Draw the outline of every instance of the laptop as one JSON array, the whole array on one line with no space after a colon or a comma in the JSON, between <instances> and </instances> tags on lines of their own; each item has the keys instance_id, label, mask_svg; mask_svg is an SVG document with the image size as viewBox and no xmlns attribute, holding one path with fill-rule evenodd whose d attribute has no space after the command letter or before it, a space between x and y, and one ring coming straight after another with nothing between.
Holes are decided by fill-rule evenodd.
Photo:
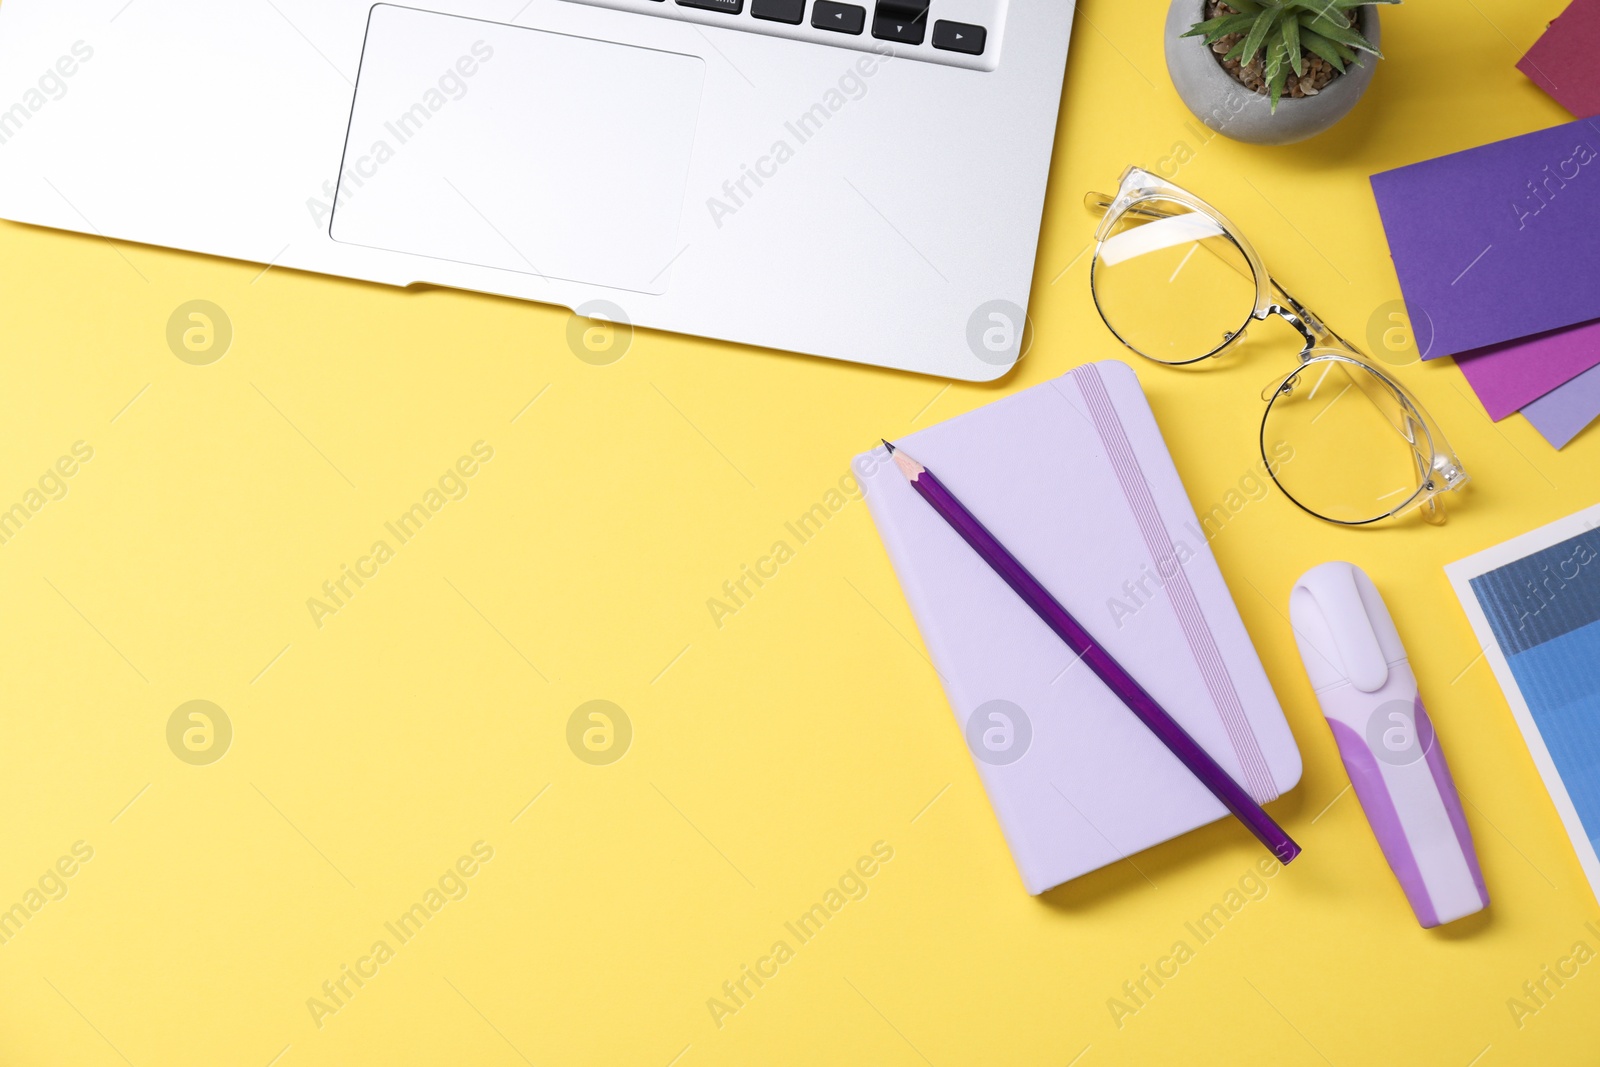
<instances>
[{"instance_id":1,"label":"laptop","mask_svg":"<svg viewBox=\"0 0 1600 1067\"><path fill-rule=\"evenodd\" d=\"M964 380L991 380L1006 373L1023 352L1028 301L1073 13L1071 0L445 0L412 5L343 0L5 0L0 7L0 218L395 286L430 284L560 305L586 317Z\"/></svg>"}]
</instances>

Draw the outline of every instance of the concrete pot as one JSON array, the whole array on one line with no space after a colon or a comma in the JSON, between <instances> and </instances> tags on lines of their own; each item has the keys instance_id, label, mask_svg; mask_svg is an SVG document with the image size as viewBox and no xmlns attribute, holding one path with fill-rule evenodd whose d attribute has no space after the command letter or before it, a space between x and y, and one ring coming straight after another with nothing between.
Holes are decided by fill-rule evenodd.
<instances>
[{"instance_id":1,"label":"concrete pot","mask_svg":"<svg viewBox=\"0 0 1600 1067\"><path fill-rule=\"evenodd\" d=\"M1245 88L1223 67L1202 37L1182 37L1192 25L1205 19L1206 0L1172 0L1165 29L1165 51L1170 77L1181 98L1196 117L1208 127L1232 139L1255 144L1278 145L1299 142L1327 130L1352 110L1370 84L1377 62L1376 57L1359 52L1357 61L1315 96L1281 99L1274 114L1268 97ZM1376 6L1359 7L1357 29L1377 47L1381 47L1379 21Z\"/></svg>"}]
</instances>

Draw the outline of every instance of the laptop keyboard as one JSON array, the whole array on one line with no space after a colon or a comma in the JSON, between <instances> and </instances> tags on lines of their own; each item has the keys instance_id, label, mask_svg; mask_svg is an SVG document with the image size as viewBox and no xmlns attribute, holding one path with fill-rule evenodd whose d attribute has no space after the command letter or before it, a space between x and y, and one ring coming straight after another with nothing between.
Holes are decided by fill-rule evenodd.
<instances>
[{"instance_id":1,"label":"laptop keyboard","mask_svg":"<svg viewBox=\"0 0 1600 1067\"><path fill-rule=\"evenodd\" d=\"M980 70L994 70L998 59L998 36L1006 0L863 0L862 4L833 0L575 0L592 5L791 39L800 44L819 44L861 51L892 52L897 57Z\"/></svg>"}]
</instances>

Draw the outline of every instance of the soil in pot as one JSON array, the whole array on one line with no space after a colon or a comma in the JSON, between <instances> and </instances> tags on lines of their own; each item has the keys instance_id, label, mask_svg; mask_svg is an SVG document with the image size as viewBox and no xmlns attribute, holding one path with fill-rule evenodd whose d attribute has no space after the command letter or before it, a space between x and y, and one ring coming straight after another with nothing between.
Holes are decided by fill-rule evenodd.
<instances>
[{"instance_id":1,"label":"soil in pot","mask_svg":"<svg viewBox=\"0 0 1600 1067\"><path fill-rule=\"evenodd\" d=\"M1228 73L1247 88L1265 96L1268 92L1264 69L1265 54L1260 54L1249 64L1242 64L1236 59L1224 59L1223 56L1244 38L1245 34L1229 34L1210 46L1218 61ZM1304 74L1297 77L1291 74L1285 85L1283 95L1287 98L1301 98L1315 95L1341 75L1334 67L1325 60L1308 52L1304 56ZM1208 0L1206 9L1207 19L1238 13L1221 0ZM1353 28L1355 22L1353 15L1347 15Z\"/></svg>"}]
</instances>

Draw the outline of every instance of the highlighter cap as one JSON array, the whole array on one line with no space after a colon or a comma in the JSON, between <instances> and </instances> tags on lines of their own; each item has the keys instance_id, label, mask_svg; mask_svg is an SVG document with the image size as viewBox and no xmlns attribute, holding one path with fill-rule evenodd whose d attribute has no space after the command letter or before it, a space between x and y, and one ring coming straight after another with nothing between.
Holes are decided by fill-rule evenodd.
<instances>
[{"instance_id":1,"label":"highlighter cap","mask_svg":"<svg viewBox=\"0 0 1600 1067\"><path fill-rule=\"evenodd\" d=\"M1347 683L1362 692L1377 692L1388 680L1390 665L1405 661L1406 654L1394 622L1374 584L1361 569L1347 562L1330 562L1315 567L1300 578L1290 595L1290 618L1309 679L1317 692Z\"/></svg>"}]
</instances>

